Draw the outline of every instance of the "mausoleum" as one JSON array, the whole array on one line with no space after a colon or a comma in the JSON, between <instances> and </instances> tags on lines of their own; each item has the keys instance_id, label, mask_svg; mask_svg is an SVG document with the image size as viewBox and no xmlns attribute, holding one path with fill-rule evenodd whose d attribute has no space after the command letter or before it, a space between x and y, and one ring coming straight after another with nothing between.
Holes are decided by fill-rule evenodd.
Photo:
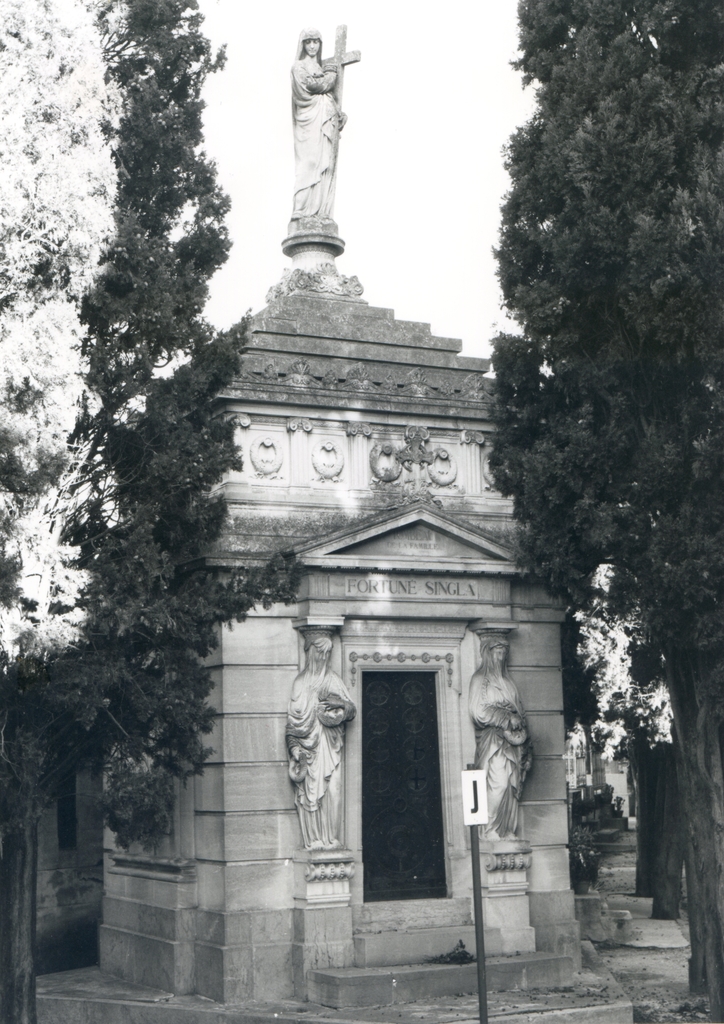
<instances>
[{"instance_id":1,"label":"mausoleum","mask_svg":"<svg viewBox=\"0 0 724 1024\"><path fill-rule=\"evenodd\" d=\"M460 773L470 762L487 769L490 823L481 833L481 869L490 987L563 986L581 957L569 875L559 630L564 610L541 588L523 581L510 551L511 504L497 492L490 472L489 363L460 355L461 341L432 335L428 324L397 320L392 310L368 304L358 279L339 275L334 260L345 249L332 216L344 67L358 59L339 33L334 65L320 63L319 33L305 29L293 71L297 176L292 220L282 250L293 262L252 322L242 375L218 399L218 414L235 420L244 466L221 484L230 511L227 533L207 561L218 570L264 562L275 552L294 553L304 568L296 604L255 610L243 624L223 629L212 661L217 715L206 772L179 793L174 832L156 853L107 849L100 966L113 975L177 993L195 992L224 1003L297 997L335 1006L387 1003L475 989L475 968L429 963L462 942L474 952L470 835L463 823Z\"/></svg>"}]
</instances>

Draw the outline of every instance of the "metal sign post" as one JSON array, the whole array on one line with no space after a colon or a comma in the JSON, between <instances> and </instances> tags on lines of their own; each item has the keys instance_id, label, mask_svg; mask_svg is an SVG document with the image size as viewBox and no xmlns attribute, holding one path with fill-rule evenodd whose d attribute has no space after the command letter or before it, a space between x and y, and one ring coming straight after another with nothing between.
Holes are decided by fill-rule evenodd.
<instances>
[{"instance_id":1,"label":"metal sign post","mask_svg":"<svg viewBox=\"0 0 724 1024\"><path fill-rule=\"evenodd\" d=\"M468 770L462 772L463 815L465 825L470 825L474 914L476 937L476 951L480 1024L488 1024L487 1003L487 988L485 960L484 928L481 883L479 841L479 825L488 823L486 773L482 770L475 770L473 764L468 764Z\"/></svg>"}]
</instances>

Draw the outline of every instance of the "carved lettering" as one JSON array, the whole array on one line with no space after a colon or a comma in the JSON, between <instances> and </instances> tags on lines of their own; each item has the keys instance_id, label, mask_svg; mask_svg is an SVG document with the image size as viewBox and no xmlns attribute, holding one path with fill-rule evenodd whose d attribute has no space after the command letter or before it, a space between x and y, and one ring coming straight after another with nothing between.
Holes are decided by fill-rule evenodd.
<instances>
[{"instance_id":1,"label":"carved lettering","mask_svg":"<svg viewBox=\"0 0 724 1024\"><path fill-rule=\"evenodd\" d=\"M469 580L461 579L448 580L392 577L347 577L345 583L346 596L372 598L385 596L400 597L467 599L478 599L477 585Z\"/></svg>"}]
</instances>

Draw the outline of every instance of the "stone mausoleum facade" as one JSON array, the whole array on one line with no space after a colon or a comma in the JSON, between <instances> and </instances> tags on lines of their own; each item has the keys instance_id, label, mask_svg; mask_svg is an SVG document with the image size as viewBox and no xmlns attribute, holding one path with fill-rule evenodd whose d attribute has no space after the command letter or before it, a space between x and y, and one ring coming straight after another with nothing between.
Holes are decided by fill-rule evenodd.
<instances>
[{"instance_id":1,"label":"stone mausoleum facade","mask_svg":"<svg viewBox=\"0 0 724 1024\"><path fill-rule=\"evenodd\" d=\"M198 993L220 1002L306 998L333 1006L385 1003L474 989L474 968L430 965L428 958L449 952L461 940L474 951L469 829L463 825L460 772L476 758L476 731L468 695L484 649L498 645L524 707L530 757L513 797L514 834L481 837L481 868L491 987L564 985L581 957L569 878L559 629L564 610L540 588L522 581L508 548L511 506L496 490L487 465L491 439L488 362L459 356L460 341L431 335L428 325L396 320L391 310L367 305L354 279L337 278L331 259L323 275L304 269L310 240L297 248L295 269L270 295L268 306L253 318L242 376L218 400L218 413L235 420L244 467L222 483L230 514L227 535L208 561L219 568L265 561L273 551L295 552L305 569L296 604L256 610L243 624L222 631L212 662L217 720L205 773L179 794L174 833L157 853L107 851L100 966L116 976L178 993ZM305 745L323 744L330 765L314 768L335 803L332 824L298 804L314 773ZM325 676L339 704L325 715L304 697L304 686ZM330 828L335 842L314 839Z\"/></svg>"}]
</instances>

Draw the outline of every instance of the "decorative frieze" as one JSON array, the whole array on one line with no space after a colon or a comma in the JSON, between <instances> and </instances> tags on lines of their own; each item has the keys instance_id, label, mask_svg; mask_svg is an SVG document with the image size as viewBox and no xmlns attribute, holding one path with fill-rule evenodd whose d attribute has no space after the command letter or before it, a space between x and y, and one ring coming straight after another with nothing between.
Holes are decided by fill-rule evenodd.
<instances>
[{"instance_id":1,"label":"decorative frieze","mask_svg":"<svg viewBox=\"0 0 724 1024\"><path fill-rule=\"evenodd\" d=\"M255 389L262 387L365 393L370 395L393 396L404 398L443 398L483 404L489 397L490 381L480 373L470 373L463 378L440 370L436 370L436 380L431 382L426 371L420 366L406 372L399 370L395 372L365 362L354 364L345 372L329 368L324 370L305 359L298 359L286 364L270 362L262 369L243 372L238 379L239 384L253 385Z\"/></svg>"},{"instance_id":2,"label":"decorative frieze","mask_svg":"<svg viewBox=\"0 0 724 1024\"><path fill-rule=\"evenodd\" d=\"M448 680L448 686L452 687L454 657L453 653L441 654L432 654L428 652L423 652L419 654L412 654L401 652L394 653L390 652L385 653L377 651L369 653L352 651L348 656L351 663L350 673L352 685L356 685L357 661L371 661L376 664L395 661L402 664L408 661L414 662L419 661L426 666L432 662L439 663L445 663Z\"/></svg>"}]
</instances>

